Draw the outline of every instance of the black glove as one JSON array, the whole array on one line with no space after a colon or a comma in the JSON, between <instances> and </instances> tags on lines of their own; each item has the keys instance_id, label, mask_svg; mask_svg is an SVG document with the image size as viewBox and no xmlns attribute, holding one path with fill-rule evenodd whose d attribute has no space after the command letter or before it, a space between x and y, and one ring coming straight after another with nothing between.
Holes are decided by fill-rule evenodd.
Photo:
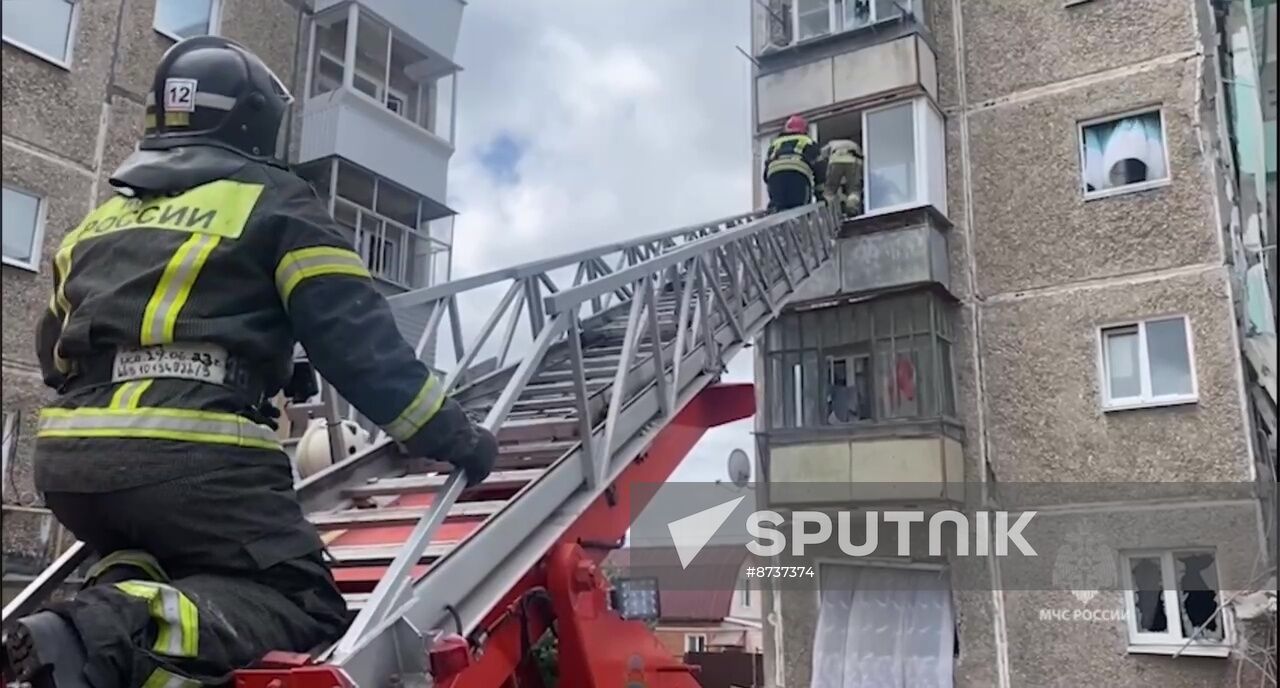
<instances>
[{"instance_id":1,"label":"black glove","mask_svg":"<svg viewBox=\"0 0 1280 688\"><path fill-rule=\"evenodd\" d=\"M469 487L480 483L490 474L498 455L498 447L496 439L492 433L483 427L474 424L454 435L444 458L465 472Z\"/></svg>"},{"instance_id":2,"label":"black glove","mask_svg":"<svg viewBox=\"0 0 1280 688\"><path fill-rule=\"evenodd\" d=\"M492 433L471 421L462 407L454 399L447 399L434 417L413 437L404 443L407 449L421 456L451 463L466 472L469 485L474 485L484 480L492 469L498 454L497 442Z\"/></svg>"}]
</instances>

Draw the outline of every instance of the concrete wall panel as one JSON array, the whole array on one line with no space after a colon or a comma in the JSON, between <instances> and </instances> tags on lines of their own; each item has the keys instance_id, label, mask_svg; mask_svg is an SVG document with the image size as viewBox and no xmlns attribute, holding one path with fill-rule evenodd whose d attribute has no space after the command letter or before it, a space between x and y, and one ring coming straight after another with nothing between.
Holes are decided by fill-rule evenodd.
<instances>
[{"instance_id":1,"label":"concrete wall panel","mask_svg":"<svg viewBox=\"0 0 1280 688\"><path fill-rule=\"evenodd\" d=\"M758 116L760 123L782 119L796 112L828 106L833 103L833 88L832 61L828 58L816 62L760 77L757 82Z\"/></svg>"},{"instance_id":2,"label":"concrete wall panel","mask_svg":"<svg viewBox=\"0 0 1280 688\"><path fill-rule=\"evenodd\" d=\"M1238 383L1238 361L1230 330L1233 324L1225 272L1215 270L1187 276L1034 297L982 306L984 381L990 458L998 480L1010 482L1063 481L1231 481L1248 479L1249 464ZM1100 407L1097 327L1119 321L1165 314L1187 314L1191 323L1199 403L1172 407L1105 412Z\"/></svg>"},{"instance_id":3,"label":"concrete wall panel","mask_svg":"<svg viewBox=\"0 0 1280 688\"><path fill-rule=\"evenodd\" d=\"M976 263L980 290L988 295L1101 277L1219 260L1218 236L1213 225L1212 198L1195 129L1194 98L1198 86L1195 61L1187 60L1152 70L1081 87L1026 102L977 112L970 116L970 159ZM1163 107L1171 181L1163 187L1085 201L1082 189L1079 122L1150 106Z\"/></svg>"},{"instance_id":4,"label":"concrete wall panel","mask_svg":"<svg viewBox=\"0 0 1280 688\"><path fill-rule=\"evenodd\" d=\"M892 41L836 56L833 60L834 100L838 102L864 98L879 93L906 87L919 82L919 63L917 59L917 45L925 52L930 51L917 36L908 36Z\"/></svg>"},{"instance_id":5,"label":"concrete wall panel","mask_svg":"<svg viewBox=\"0 0 1280 688\"><path fill-rule=\"evenodd\" d=\"M1166 54L1194 49L1195 33L1192 3L1166 0L1099 0L1066 7L1061 0L1007 0L1000 2L967 2L962 4L966 81L971 104L1021 90L1145 61ZM949 0L929 4L953 5Z\"/></svg>"}]
</instances>

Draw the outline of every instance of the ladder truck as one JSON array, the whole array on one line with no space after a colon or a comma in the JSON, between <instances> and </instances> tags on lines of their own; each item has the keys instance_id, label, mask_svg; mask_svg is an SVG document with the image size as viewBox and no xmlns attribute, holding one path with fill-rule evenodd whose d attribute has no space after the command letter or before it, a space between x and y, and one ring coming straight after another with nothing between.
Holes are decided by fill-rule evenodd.
<instances>
[{"instance_id":1,"label":"ladder truck","mask_svg":"<svg viewBox=\"0 0 1280 688\"><path fill-rule=\"evenodd\" d=\"M434 347L446 315L456 363L442 383L499 438L501 453L493 474L472 488L445 463L406 459L397 444L380 435L369 447L298 481L296 488L305 510L328 544L332 571L355 617L338 642L306 654L270 652L255 666L235 673L236 688L509 688L542 685L529 650L549 630L557 635L559 685L565 688L695 688L698 674L663 647L641 621L629 620L611 603L610 586L599 566L610 548L618 548L640 504L632 504L632 485L664 482L707 429L754 414L753 386L718 384L726 363L757 337L815 271L832 259L838 217L827 205L816 204L772 214L750 213L543 260L392 296L392 307L422 307L430 313L416 347L419 357ZM95 555L76 542L3 610L4 625L28 614ZM488 312L460 307L483 288L505 288L502 298ZM486 374L467 373L491 339L498 345L497 366ZM530 339L522 357L508 362L514 335L523 322ZM462 316L486 316L467 343ZM343 403L325 386L332 410Z\"/></svg>"}]
</instances>

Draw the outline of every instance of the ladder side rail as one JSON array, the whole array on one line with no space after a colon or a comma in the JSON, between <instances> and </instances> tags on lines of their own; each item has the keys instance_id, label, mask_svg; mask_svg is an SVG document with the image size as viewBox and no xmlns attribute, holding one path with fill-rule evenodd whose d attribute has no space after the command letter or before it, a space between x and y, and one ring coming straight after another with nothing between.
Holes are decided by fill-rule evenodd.
<instances>
[{"instance_id":1,"label":"ladder side rail","mask_svg":"<svg viewBox=\"0 0 1280 688\"><path fill-rule=\"evenodd\" d=\"M495 588L501 596L514 581L506 580L499 586L491 572L502 565L517 579L543 554L542 549L529 549L532 532L552 525L550 518L556 512L554 531L563 530L566 514L561 505L576 495L582 509L597 497L601 488L581 490L588 477L585 462L569 454L523 490L467 540L472 545L455 548L435 563L426 578L414 586L414 596L370 633L366 627L346 636L332 659L346 667L358 685L380 685L390 668L369 665L368 657L385 656L387 644L402 640L406 629L437 629L451 608L466 631L490 609L473 600L476 589ZM597 296L623 286L647 302L640 293L656 272L718 249L733 240L741 240L814 211L813 205L735 230L731 237L718 236L710 243L676 250L667 257L655 258L600 280L606 284L587 283L571 290L576 304L555 294L547 298L548 305L567 326L567 316ZM601 452L605 470L602 477L610 480L642 450L644 435L659 431L663 425L653 422L664 415L667 399L656 379L650 379L641 392L614 412L613 403L603 422L596 424L589 436L592 441L605 441L613 432L624 438L617 453ZM784 282L773 285L776 295L764 293L741 311L739 327L720 327L714 335L719 350L734 355L773 318L774 309L787 298L789 285ZM716 377L724 360L708 361L707 347L700 345L690 355L698 363L672 382L680 391L681 406ZM830 239L816 235L829 229L830 222L808 223L805 239L810 251L797 251L797 260L823 262L819 247ZM525 380L513 379L503 394L512 403L537 364L531 359L527 362ZM631 331L640 326L639 311L633 301L624 341L630 341ZM495 408L488 421L498 421L506 410ZM481 582L465 572L486 571ZM449 506L442 501L430 511L445 511ZM631 283L622 282L623 275L633 278ZM721 285L711 284L714 293Z\"/></svg>"},{"instance_id":2,"label":"ladder side rail","mask_svg":"<svg viewBox=\"0 0 1280 688\"><path fill-rule=\"evenodd\" d=\"M510 279L520 279L619 252L623 252L645 243L666 238L682 237L692 231L704 229L713 233L735 221L745 218L758 217L761 213L751 212L726 217L708 222L603 245L549 258L532 261L517 266L500 269L390 296L387 300L395 307L407 307L419 305L486 285Z\"/></svg>"},{"instance_id":3,"label":"ladder side rail","mask_svg":"<svg viewBox=\"0 0 1280 688\"><path fill-rule=\"evenodd\" d=\"M75 573L78 568L93 554L83 542L76 541L43 571L3 608L3 626L7 627L11 622L35 612L43 602L51 596L53 592Z\"/></svg>"}]
</instances>

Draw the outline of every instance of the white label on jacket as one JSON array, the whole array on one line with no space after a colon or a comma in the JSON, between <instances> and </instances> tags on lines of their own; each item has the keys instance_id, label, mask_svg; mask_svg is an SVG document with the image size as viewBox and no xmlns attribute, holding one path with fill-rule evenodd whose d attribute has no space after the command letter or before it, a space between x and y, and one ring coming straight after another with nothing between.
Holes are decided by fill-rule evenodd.
<instances>
[{"instance_id":1,"label":"white label on jacket","mask_svg":"<svg viewBox=\"0 0 1280 688\"><path fill-rule=\"evenodd\" d=\"M194 79L180 78L170 78L165 81L164 94L164 112L195 112L195 98L198 81Z\"/></svg>"},{"instance_id":2,"label":"white label on jacket","mask_svg":"<svg viewBox=\"0 0 1280 688\"><path fill-rule=\"evenodd\" d=\"M113 369L113 382L158 378L184 379L222 385L227 379L227 353L222 347L212 344L165 344L146 347L121 349L116 354Z\"/></svg>"}]
</instances>

